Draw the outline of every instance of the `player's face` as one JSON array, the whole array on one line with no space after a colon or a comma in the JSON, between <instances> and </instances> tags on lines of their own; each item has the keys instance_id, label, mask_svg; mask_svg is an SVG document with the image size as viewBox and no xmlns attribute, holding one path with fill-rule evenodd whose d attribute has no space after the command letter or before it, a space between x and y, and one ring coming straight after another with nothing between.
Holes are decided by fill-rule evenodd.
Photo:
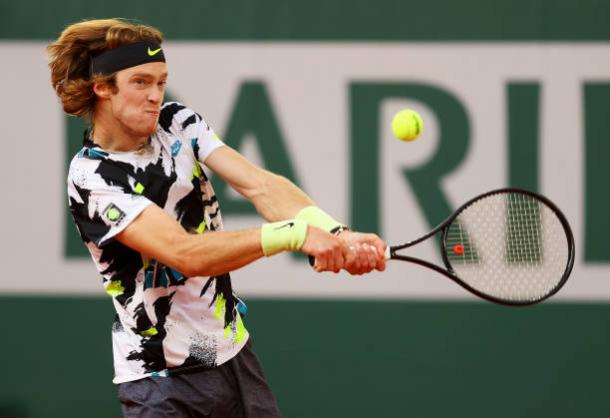
<instances>
[{"instance_id":1,"label":"player's face","mask_svg":"<svg viewBox=\"0 0 610 418\"><path fill-rule=\"evenodd\" d=\"M116 76L116 84L119 90L110 97L112 114L114 118L128 134L138 137L148 136L155 132L163 99L167 78L167 64L162 62L154 62L132 67L118 72Z\"/></svg>"}]
</instances>

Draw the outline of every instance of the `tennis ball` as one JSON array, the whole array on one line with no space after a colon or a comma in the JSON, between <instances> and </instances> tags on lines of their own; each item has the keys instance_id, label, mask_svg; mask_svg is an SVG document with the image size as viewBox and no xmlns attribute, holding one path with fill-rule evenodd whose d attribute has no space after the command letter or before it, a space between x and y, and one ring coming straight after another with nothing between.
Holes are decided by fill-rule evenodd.
<instances>
[{"instance_id":1,"label":"tennis ball","mask_svg":"<svg viewBox=\"0 0 610 418\"><path fill-rule=\"evenodd\" d=\"M418 137L423 130L424 127L422 118L418 113L410 109L405 109L395 114L391 124L394 135L399 139L405 141L413 141Z\"/></svg>"}]
</instances>

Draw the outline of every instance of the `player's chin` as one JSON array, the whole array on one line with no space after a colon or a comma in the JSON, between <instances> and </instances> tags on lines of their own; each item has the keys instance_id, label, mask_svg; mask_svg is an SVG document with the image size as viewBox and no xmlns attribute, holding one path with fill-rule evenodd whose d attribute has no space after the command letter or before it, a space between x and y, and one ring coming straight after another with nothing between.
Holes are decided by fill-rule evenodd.
<instances>
[{"instance_id":1,"label":"player's chin","mask_svg":"<svg viewBox=\"0 0 610 418\"><path fill-rule=\"evenodd\" d=\"M146 135L150 135L154 133L156 131L158 120L158 113L156 116L152 115L148 116L143 122L141 125L142 131L142 133Z\"/></svg>"}]
</instances>

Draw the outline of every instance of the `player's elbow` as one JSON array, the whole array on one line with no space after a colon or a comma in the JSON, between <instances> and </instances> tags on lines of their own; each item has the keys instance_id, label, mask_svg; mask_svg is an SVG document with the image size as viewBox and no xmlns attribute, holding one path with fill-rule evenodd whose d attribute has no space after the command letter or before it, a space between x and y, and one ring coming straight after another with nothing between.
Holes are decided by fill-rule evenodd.
<instances>
[{"instance_id":1,"label":"player's elbow","mask_svg":"<svg viewBox=\"0 0 610 418\"><path fill-rule=\"evenodd\" d=\"M192 261L185 258L187 257L177 256L175 262L177 270L187 277L194 277L199 275L198 270Z\"/></svg>"},{"instance_id":2,"label":"player's elbow","mask_svg":"<svg viewBox=\"0 0 610 418\"><path fill-rule=\"evenodd\" d=\"M224 260L222 248L218 243L214 243L214 235L211 231L203 234L183 234L175 238L169 247L171 248L171 266L187 277L208 277L226 273L228 266L226 260Z\"/></svg>"},{"instance_id":3,"label":"player's elbow","mask_svg":"<svg viewBox=\"0 0 610 418\"><path fill-rule=\"evenodd\" d=\"M223 273L223 272L214 267L212 264L201 261L186 260L181 263L181 270L179 270L184 276L188 278L193 277L208 277L217 275Z\"/></svg>"},{"instance_id":4,"label":"player's elbow","mask_svg":"<svg viewBox=\"0 0 610 418\"><path fill-rule=\"evenodd\" d=\"M202 261L188 249L184 249L176 248L172 255L172 263L177 270L187 277L202 276L208 266L203 265Z\"/></svg>"},{"instance_id":5,"label":"player's elbow","mask_svg":"<svg viewBox=\"0 0 610 418\"><path fill-rule=\"evenodd\" d=\"M206 276L210 276L214 275L213 264L206 258L200 256L200 254L195 254L188 250L183 251L177 251L174 256L174 260L175 268L188 278L189 277Z\"/></svg>"},{"instance_id":6,"label":"player's elbow","mask_svg":"<svg viewBox=\"0 0 610 418\"><path fill-rule=\"evenodd\" d=\"M167 246L164 255L166 258L165 262L170 266L178 271L187 277L199 276L201 271L206 266L201 266L200 257L197 256L197 252L198 246L196 242L197 236L186 233L181 233L172 237Z\"/></svg>"}]
</instances>

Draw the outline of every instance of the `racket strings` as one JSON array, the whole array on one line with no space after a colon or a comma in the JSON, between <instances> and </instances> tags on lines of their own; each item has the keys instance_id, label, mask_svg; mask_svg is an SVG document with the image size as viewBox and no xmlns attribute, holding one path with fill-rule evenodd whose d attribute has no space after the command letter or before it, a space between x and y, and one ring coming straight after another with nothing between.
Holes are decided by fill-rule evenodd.
<instances>
[{"instance_id":1,"label":"racket strings","mask_svg":"<svg viewBox=\"0 0 610 418\"><path fill-rule=\"evenodd\" d=\"M475 202L462 211L458 217L449 225L445 239L446 259L455 273L464 283L481 292L496 298L511 301L532 301L542 298L554 290L560 283L567 267L569 256L569 245L563 226L555 213L549 208L533 197L526 194L514 193L501 193L488 196Z\"/></svg>"}]
</instances>

